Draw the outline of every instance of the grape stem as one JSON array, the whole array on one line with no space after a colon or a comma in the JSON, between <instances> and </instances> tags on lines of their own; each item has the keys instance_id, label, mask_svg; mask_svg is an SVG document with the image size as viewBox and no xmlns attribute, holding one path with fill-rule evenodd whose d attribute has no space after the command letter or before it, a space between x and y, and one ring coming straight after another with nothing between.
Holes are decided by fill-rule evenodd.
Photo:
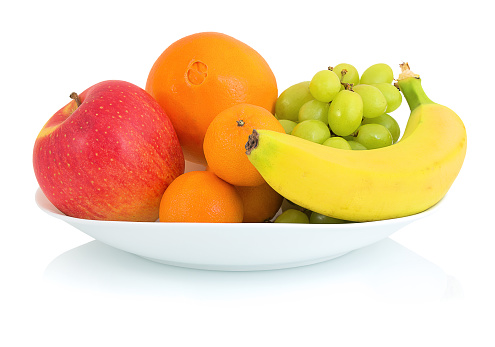
<instances>
[{"instance_id":1,"label":"grape stem","mask_svg":"<svg viewBox=\"0 0 495 347\"><path fill-rule=\"evenodd\" d=\"M342 82L340 83L344 86L345 90L348 90L354 92L353 88L354 84L352 83L348 83Z\"/></svg>"},{"instance_id":2,"label":"grape stem","mask_svg":"<svg viewBox=\"0 0 495 347\"><path fill-rule=\"evenodd\" d=\"M342 82L344 77L348 71L346 70L348 69L342 69L341 72L341 77L340 81Z\"/></svg>"}]
</instances>

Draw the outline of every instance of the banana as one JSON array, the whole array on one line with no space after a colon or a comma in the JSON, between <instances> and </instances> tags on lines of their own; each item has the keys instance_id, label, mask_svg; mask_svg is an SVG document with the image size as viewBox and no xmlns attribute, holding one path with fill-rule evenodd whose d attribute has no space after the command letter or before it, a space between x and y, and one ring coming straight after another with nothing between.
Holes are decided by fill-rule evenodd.
<instances>
[{"instance_id":1,"label":"banana","mask_svg":"<svg viewBox=\"0 0 495 347\"><path fill-rule=\"evenodd\" d=\"M398 81L398 86L405 97L411 111L402 139L394 145L377 149L362 151L343 150L321 145L290 135L267 130L254 130L246 144L246 153L250 161L273 189L295 204L319 213L341 219L358 222L382 220L406 216L422 212L439 202L451 187L461 168L466 154L467 136L465 127L461 119L449 108L435 103L428 98L422 87L420 78L410 70L408 64L404 62Z\"/></svg>"}]
</instances>

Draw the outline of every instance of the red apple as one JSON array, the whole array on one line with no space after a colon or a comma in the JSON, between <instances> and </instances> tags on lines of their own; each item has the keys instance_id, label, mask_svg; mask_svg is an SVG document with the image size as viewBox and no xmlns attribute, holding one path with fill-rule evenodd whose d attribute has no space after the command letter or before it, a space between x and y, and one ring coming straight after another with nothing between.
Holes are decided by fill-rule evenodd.
<instances>
[{"instance_id":1,"label":"red apple","mask_svg":"<svg viewBox=\"0 0 495 347\"><path fill-rule=\"evenodd\" d=\"M130 83L122 81L104 81L89 88L79 95L71 94L73 100L53 115L43 127L35 142L33 154L34 171L41 189L51 203L64 214L78 218L104 220L149 221L156 221L158 217L160 200L165 190L174 179L184 172L185 163L182 150L172 124L162 108L146 91Z\"/></svg>"}]
</instances>

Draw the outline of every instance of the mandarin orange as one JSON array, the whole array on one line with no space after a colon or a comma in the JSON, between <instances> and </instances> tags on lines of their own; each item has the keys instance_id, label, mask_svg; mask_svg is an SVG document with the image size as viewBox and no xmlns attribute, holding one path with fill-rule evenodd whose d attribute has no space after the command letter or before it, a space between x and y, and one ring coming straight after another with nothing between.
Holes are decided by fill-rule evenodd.
<instances>
[{"instance_id":1,"label":"mandarin orange","mask_svg":"<svg viewBox=\"0 0 495 347\"><path fill-rule=\"evenodd\" d=\"M245 145L254 129L267 129L285 133L284 128L272 113L261 107L249 104L238 104L227 109L221 112L213 119L208 128L205 135L203 148L209 169L222 179L235 186L255 186L263 184L265 181L261 175L249 160L245 152Z\"/></svg>"},{"instance_id":2,"label":"mandarin orange","mask_svg":"<svg viewBox=\"0 0 495 347\"><path fill-rule=\"evenodd\" d=\"M246 223L254 223L267 221L272 219L280 209L284 198L265 182L261 185L252 187L244 186L236 186L243 202L244 213L243 222Z\"/></svg>"},{"instance_id":3,"label":"mandarin orange","mask_svg":"<svg viewBox=\"0 0 495 347\"><path fill-rule=\"evenodd\" d=\"M257 105L273 112L278 93L275 76L266 61L257 51L240 41L225 34L212 32L204 32L187 36L171 44L156 60L148 76L145 89L158 101L171 120L178 135L186 160L197 163L206 164L203 152L203 139L209 124L218 113L236 104L247 103Z\"/></svg>"},{"instance_id":4,"label":"mandarin orange","mask_svg":"<svg viewBox=\"0 0 495 347\"><path fill-rule=\"evenodd\" d=\"M190 222L213 223L240 223L243 219L243 202L236 188L228 183L219 178L213 173L209 171L190 171L179 176L170 184L163 195L160 203L159 216L159 222Z\"/></svg>"}]
</instances>

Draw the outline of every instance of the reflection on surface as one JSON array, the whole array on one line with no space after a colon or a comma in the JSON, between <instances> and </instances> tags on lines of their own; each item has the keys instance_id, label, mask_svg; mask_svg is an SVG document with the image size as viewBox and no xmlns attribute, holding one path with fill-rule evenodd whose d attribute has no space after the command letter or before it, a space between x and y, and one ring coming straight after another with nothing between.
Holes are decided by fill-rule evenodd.
<instances>
[{"instance_id":1,"label":"reflection on surface","mask_svg":"<svg viewBox=\"0 0 495 347\"><path fill-rule=\"evenodd\" d=\"M392 240L387 238L370 246L354 251L335 259L317 264L290 269L250 272L226 272L189 269L159 264L108 246L98 241L93 241L73 249L59 256L45 270L44 278L52 283L79 289L127 295L164 296L189 297L199 299L233 299L288 295L307 292L308 295L320 295L354 299L374 299L390 301L423 301L458 297L460 292L458 283L435 265Z\"/></svg>"}]
</instances>

